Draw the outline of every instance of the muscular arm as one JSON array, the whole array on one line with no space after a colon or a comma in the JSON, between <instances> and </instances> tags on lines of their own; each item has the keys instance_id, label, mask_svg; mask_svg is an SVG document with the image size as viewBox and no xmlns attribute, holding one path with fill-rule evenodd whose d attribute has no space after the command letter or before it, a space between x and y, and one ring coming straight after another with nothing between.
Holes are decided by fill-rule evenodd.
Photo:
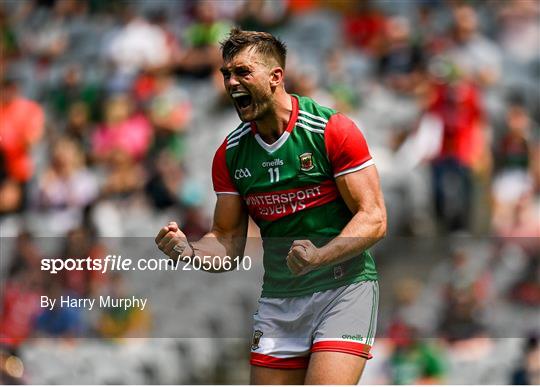
<instances>
[{"instance_id":1,"label":"muscular arm","mask_svg":"<svg viewBox=\"0 0 540 387\"><path fill-rule=\"evenodd\" d=\"M218 197L214 213L213 225L211 231L198 241L191 244L194 250L195 255L200 256L206 255L223 257L224 256L234 257L238 256L242 257L244 252L248 225L248 215L241 197L238 195L220 194Z\"/></svg>"},{"instance_id":2,"label":"muscular arm","mask_svg":"<svg viewBox=\"0 0 540 387\"><path fill-rule=\"evenodd\" d=\"M369 151L366 141L360 129L348 118L339 112L330 117L324 131L324 137L327 154L332 167L337 187L344 201L353 214L352 218L337 237L321 248L315 247L311 241L307 240L294 241L287 257L287 264L292 272L296 275L301 275L322 266L340 263L358 255L386 235L386 212L380 187L378 174Z\"/></svg>"},{"instance_id":3,"label":"muscular arm","mask_svg":"<svg viewBox=\"0 0 540 387\"><path fill-rule=\"evenodd\" d=\"M309 241L303 240L294 242L288 257L288 264L293 273L300 275L319 267L340 263L360 254L385 236L386 232L386 211L379 183L379 178L375 166L370 166L359 171L346 174L336 178L336 183L340 193L348 207L354 215L338 236L321 248L317 248Z\"/></svg>"},{"instance_id":4,"label":"muscular arm","mask_svg":"<svg viewBox=\"0 0 540 387\"><path fill-rule=\"evenodd\" d=\"M380 186L378 174L375 166L370 166L360 171L351 173L336 178L336 183L342 197L350 210L354 215L338 236L326 245L321 248L322 265L339 263L358 255L384 237L386 233L386 211Z\"/></svg>"},{"instance_id":5,"label":"muscular arm","mask_svg":"<svg viewBox=\"0 0 540 387\"><path fill-rule=\"evenodd\" d=\"M218 256L222 259L226 256L233 258L237 256L243 257L246 240L248 221L248 215L240 195L218 194L214 215L213 223L211 231L204 236L198 241L191 243L193 250L188 246L181 256L193 256L195 261L199 257L209 256L213 257ZM156 238L156 243L161 250L173 260L180 258L178 253L172 249L177 245L186 241L186 237L174 222L162 228ZM221 272L226 270L216 270L212 267L206 271L213 272ZM223 263L218 267L224 268ZM204 269L204 265L199 266Z\"/></svg>"}]
</instances>

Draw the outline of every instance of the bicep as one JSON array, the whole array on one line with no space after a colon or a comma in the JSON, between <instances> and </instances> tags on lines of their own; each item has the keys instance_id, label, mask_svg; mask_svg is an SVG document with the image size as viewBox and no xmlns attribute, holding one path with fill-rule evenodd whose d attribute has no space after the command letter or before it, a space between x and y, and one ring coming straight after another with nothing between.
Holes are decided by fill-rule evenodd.
<instances>
[{"instance_id":1,"label":"bicep","mask_svg":"<svg viewBox=\"0 0 540 387\"><path fill-rule=\"evenodd\" d=\"M245 237L247 233L248 219L248 214L241 196L232 194L217 194L217 201L214 213L212 232L223 237Z\"/></svg>"},{"instance_id":2,"label":"bicep","mask_svg":"<svg viewBox=\"0 0 540 387\"><path fill-rule=\"evenodd\" d=\"M379 209L385 211L383 196L380 188L379 177L376 167L372 165L358 171L345 174L336 178L336 184L343 199L350 210L354 214L360 211L370 211Z\"/></svg>"}]
</instances>

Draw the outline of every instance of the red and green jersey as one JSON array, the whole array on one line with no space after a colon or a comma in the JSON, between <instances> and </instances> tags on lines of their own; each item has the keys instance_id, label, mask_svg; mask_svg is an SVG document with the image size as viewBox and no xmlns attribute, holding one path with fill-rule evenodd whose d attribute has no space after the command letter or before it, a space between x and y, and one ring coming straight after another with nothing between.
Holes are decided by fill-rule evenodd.
<instances>
[{"instance_id":1,"label":"red and green jersey","mask_svg":"<svg viewBox=\"0 0 540 387\"><path fill-rule=\"evenodd\" d=\"M293 111L286 130L276 142L268 145L258 134L255 122L243 123L227 136L215 155L212 170L214 190L219 194L233 194L242 196L251 217L260 228L263 240L265 273L262 293L262 297L296 297L334 288L365 280L377 280L377 274L373 258L368 251L343 263L323 267L298 277L293 276L286 264L286 256L293 241L297 239L308 239L319 247L338 235L353 216L340 195L335 182L336 177L363 169L373 164L366 142L361 132L349 118L306 97L292 96Z\"/></svg>"}]
</instances>

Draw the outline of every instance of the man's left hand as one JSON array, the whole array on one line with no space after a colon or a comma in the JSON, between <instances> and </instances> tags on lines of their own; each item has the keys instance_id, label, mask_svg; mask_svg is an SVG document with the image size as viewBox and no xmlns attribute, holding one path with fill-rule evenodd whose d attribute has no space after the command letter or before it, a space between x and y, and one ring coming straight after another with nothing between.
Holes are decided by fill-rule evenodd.
<instances>
[{"instance_id":1,"label":"man's left hand","mask_svg":"<svg viewBox=\"0 0 540 387\"><path fill-rule=\"evenodd\" d=\"M293 242L293 243L286 258L287 265L293 274L297 276L303 275L317 268L320 264L321 259L319 250L310 240L298 240Z\"/></svg>"}]
</instances>

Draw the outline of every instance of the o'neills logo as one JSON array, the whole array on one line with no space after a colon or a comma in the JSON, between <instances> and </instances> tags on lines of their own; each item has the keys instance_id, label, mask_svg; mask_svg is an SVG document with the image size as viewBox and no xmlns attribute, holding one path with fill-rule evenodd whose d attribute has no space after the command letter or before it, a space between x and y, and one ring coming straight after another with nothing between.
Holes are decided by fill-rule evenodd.
<instances>
[{"instance_id":1,"label":"o'neills logo","mask_svg":"<svg viewBox=\"0 0 540 387\"><path fill-rule=\"evenodd\" d=\"M267 161L262 163L262 167L271 167L280 166L284 165L284 161L278 158L277 158L272 161Z\"/></svg>"},{"instance_id":2,"label":"o'neills logo","mask_svg":"<svg viewBox=\"0 0 540 387\"><path fill-rule=\"evenodd\" d=\"M338 192L334 182L329 180L317 185L307 186L300 188L264 193L258 193L250 194L244 197L246 203L250 214L255 219L259 219L268 221L272 221L308 208L314 207L328 203L334 200L338 197Z\"/></svg>"},{"instance_id":3,"label":"o'neills logo","mask_svg":"<svg viewBox=\"0 0 540 387\"><path fill-rule=\"evenodd\" d=\"M342 339L347 340L364 341L364 337L362 335L358 334L354 335L342 335Z\"/></svg>"}]
</instances>

